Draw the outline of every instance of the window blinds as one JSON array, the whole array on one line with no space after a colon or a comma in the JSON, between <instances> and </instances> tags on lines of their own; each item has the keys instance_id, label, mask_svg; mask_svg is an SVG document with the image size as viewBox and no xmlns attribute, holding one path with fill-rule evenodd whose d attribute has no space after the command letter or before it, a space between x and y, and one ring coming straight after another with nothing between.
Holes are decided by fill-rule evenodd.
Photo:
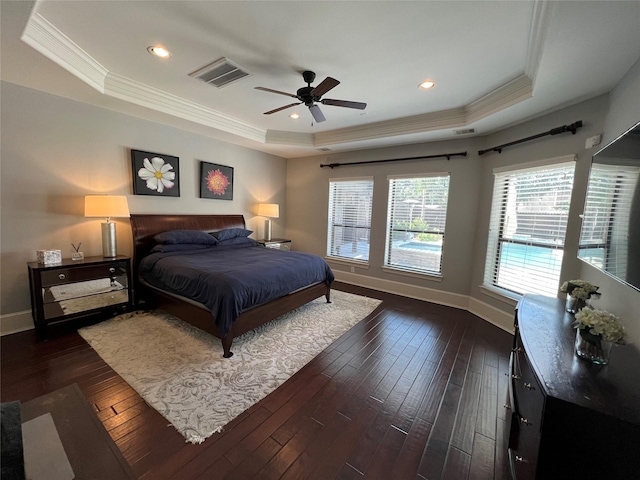
<instances>
[{"instance_id":1,"label":"window blinds","mask_svg":"<svg viewBox=\"0 0 640 480\"><path fill-rule=\"evenodd\" d=\"M407 271L422 273L442 273L442 254L445 231L449 185L449 173L436 175L403 177L389 176L389 196L388 203L385 266Z\"/></svg>"},{"instance_id":2,"label":"window blinds","mask_svg":"<svg viewBox=\"0 0 640 480\"><path fill-rule=\"evenodd\" d=\"M516 170L496 172L495 177L485 271L485 283L519 293L537 293L555 296L557 294L564 247L566 229L574 175L574 162L565 162L553 165L542 165Z\"/></svg>"},{"instance_id":3,"label":"window blinds","mask_svg":"<svg viewBox=\"0 0 640 480\"><path fill-rule=\"evenodd\" d=\"M329 203L327 253L328 257L347 259L353 261L366 263L369 259L370 234L373 191L373 178L368 178L330 180L329 187Z\"/></svg>"}]
</instances>

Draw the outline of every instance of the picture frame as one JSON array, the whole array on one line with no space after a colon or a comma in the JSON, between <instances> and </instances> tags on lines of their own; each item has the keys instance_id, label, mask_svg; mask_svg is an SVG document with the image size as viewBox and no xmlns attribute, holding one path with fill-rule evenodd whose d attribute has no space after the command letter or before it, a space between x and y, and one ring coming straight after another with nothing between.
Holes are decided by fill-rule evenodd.
<instances>
[{"instance_id":1,"label":"picture frame","mask_svg":"<svg viewBox=\"0 0 640 480\"><path fill-rule=\"evenodd\" d=\"M233 191L234 169L232 167L201 161L200 164L200 198L227 200L233 200Z\"/></svg>"},{"instance_id":2,"label":"picture frame","mask_svg":"<svg viewBox=\"0 0 640 480\"><path fill-rule=\"evenodd\" d=\"M166 197L180 197L180 187L179 158L175 156L131 149L131 154L133 181L133 191L134 195L148 195Z\"/></svg>"}]
</instances>

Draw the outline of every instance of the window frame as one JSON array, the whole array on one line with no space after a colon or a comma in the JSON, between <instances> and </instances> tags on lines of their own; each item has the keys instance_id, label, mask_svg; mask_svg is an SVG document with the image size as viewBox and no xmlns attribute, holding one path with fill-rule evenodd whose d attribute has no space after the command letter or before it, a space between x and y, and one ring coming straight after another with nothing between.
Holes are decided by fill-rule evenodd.
<instances>
[{"instance_id":1,"label":"window frame","mask_svg":"<svg viewBox=\"0 0 640 480\"><path fill-rule=\"evenodd\" d=\"M371 233L371 227L374 191L374 176L359 177L331 178L329 180L327 227L326 259L330 261L334 261L342 263L355 264L361 267L368 267L370 259ZM370 188L370 196L368 208L364 213L366 222L365 224L348 225L347 222L336 222L336 216L334 184L359 183L364 184L366 181L369 185L365 188ZM366 259L361 259L356 256L342 255L336 254L336 250L340 247L335 245L336 234L336 228L353 228L357 230L365 229L368 233L368 242L366 250ZM356 212L357 218L360 212Z\"/></svg>"},{"instance_id":2,"label":"window frame","mask_svg":"<svg viewBox=\"0 0 640 480\"><path fill-rule=\"evenodd\" d=\"M447 216L451 178L451 172L430 172L387 176L388 188L387 217L385 231L385 248L382 268L386 271L412 276L425 277L433 277L438 280L442 280L442 267L443 263ZM443 228L414 228L410 213L410 229L399 229L393 227L397 216L395 211L396 203L395 198L397 193L395 184L396 180L420 180L423 179L446 179L446 202L443 206ZM439 259L437 269L433 269L407 266L391 260L394 250L393 245L395 237L394 233L438 235L440 239ZM421 219L424 215L424 204L422 204ZM411 255L417 255L414 251Z\"/></svg>"},{"instance_id":3,"label":"window frame","mask_svg":"<svg viewBox=\"0 0 640 480\"><path fill-rule=\"evenodd\" d=\"M509 194L505 189L509 189L509 182L502 179L509 177L515 178L522 175L553 170L570 169L573 177L570 191L563 194L570 202L575 181L576 154L539 161L495 168L493 172L494 180L487 239L486 257L481 288L493 292L497 292L508 298L519 297L525 293L536 293L546 295L557 293L560 283L560 276L563 264L567 229L565 225L561 243L546 241L542 241L538 238L527 240L505 237L505 229L509 227L508 212ZM541 290L532 287L523 289L521 285L506 281L500 281L501 258L504 252L503 248L505 244L509 245L531 247L561 251L562 255L557 268L557 277L553 279L558 283L553 289ZM527 262L530 266L535 262L522 260L522 268L526 270ZM517 202L510 208L518 208ZM567 209L567 220L571 212Z\"/></svg>"}]
</instances>

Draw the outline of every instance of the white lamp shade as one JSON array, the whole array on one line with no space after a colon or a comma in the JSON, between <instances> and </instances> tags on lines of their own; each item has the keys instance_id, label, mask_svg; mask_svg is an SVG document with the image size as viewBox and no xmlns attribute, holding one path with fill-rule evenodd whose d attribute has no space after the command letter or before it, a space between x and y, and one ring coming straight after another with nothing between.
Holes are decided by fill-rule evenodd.
<instances>
[{"instance_id":1,"label":"white lamp shade","mask_svg":"<svg viewBox=\"0 0 640 480\"><path fill-rule=\"evenodd\" d=\"M104 195L87 195L85 198L85 217L129 217L130 215L126 196Z\"/></svg>"},{"instance_id":2,"label":"white lamp shade","mask_svg":"<svg viewBox=\"0 0 640 480\"><path fill-rule=\"evenodd\" d=\"M279 204L258 204L257 215L259 216L271 218L279 218Z\"/></svg>"}]
</instances>

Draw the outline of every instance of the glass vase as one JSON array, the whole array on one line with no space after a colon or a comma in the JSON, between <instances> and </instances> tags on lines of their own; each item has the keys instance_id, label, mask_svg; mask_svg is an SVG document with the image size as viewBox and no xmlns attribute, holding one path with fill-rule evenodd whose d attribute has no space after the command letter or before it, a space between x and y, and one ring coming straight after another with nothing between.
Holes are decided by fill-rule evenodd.
<instances>
[{"instance_id":1,"label":"glass vase","mask_svg":"<svg viewBox=\"0 0 640 480\"><path fill-rule=\"evenodd\" d=\"M576 328L575 354L579 357L589 361L595 364L604 365L608 364L612 343L605 340L604 341L601 335L596 335L592 334L586 329Z\"/></svg>"},{"instance_id":2,"label":"glass vase","mask_svg":"<svg viewBox=\"0 0 640 480\"><path fill-rule=\"evenodd\" d=\"M567 294L566 299L566 312L574 314L586 307L586 300L579 298L572 297L570 294Z\"/></svg>"}]
</instances>

